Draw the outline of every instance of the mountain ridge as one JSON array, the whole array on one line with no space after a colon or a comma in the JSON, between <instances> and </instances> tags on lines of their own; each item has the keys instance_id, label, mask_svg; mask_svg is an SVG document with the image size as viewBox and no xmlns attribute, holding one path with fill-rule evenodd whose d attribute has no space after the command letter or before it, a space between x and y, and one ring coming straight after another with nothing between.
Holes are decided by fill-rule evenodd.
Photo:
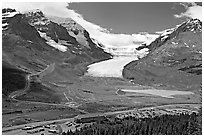
<instances>
[{"instance_id":1,"label":"mountain ridge","mask_svg":"<svg viewBox=\"0 0 204 137\"><path fill-rule=\"evenodd\" d=\"M77 58L81 58L83 63L83 61L88 62L98 61L110 58L111 55L105 52L99 47L93 43L89 36L87 31L84 37L86 37L88 43L88 47L80 44L76 39L76 38L70 35L69 34L66 28L61 25L54 22L46 18L43 13L39 10L35 11L30 11L26 13L18 13L11 17L6 14L10 14L17 11L11 9L3 9L3 15L2 20L3 18L3 24L8 23L2 26L4 28L3 33L3 52L6 54L8 47L14 46L14 49L11 50L15 52L20 51L18 50L14 51L15 48L14 43L15 42L21 43L22 47L27 47L27 49L32 49L34 48L48 53L56 52L56 58L61 58L65 58L65 60L68 64L68 57L71 59ZM68 50L64 54L56 51L52 47L57 46L64 46ZM29 51L27 52L30 54L36 54ZM44 60L43 62L49 62L50 58L46 61ZM16 37L17 39L10 41ZM22 56L25 54L17 54ZM64 61L60 59L60 63ZM56 45L50 45L54 43ZM5 45L9 45L6 48ZM30 46L34 44L36 46ZM97 56L98 53L101 56ZM39 52L38 50L34 52ZM42 60L39 57L37 58ZM74 61L69 62L71 63Z\"/></svg>"},{"instance_id":2,"label":"mountain ridge","mask_svg":"<svg viewBox=\"0 0 204 137\"><path fill-rule=\"evenodd\" d=\"M147 56L137 61L131 62L124 67L123 72L123 76L128 79L135 81L135 83L155 85L172 86L171 88L188 89L186 90L193 89L199 89L200 85L199 81L202 81L202 40L202 22L197 19L191 19L178 26L173 30L165 35L161 35L153 42L149 45L146 45L139 48L149 48L150 52Z\"/></svg>"}]
</instances>

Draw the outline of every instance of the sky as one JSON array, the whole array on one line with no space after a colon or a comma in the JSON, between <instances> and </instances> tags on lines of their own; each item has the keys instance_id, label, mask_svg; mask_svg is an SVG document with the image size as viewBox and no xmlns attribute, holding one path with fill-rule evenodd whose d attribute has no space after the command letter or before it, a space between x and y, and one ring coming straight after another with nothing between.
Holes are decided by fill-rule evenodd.
<instances>
[{"instance_id":1,"label":"sky","mask_svg":"<svg viewBox=\"0 0 204 137\"><path fill-rule=\"evenodd\" d=\"M72 3L68 6L74 10L78 13L82 15L83 15L84 19L96 24L101 24L99 25L108 29L112 29L111 32L118 33L124 33L131 34L141 32L146 32L153 33L159 30L162 30L166 28L173 27L181 23L181 20L175 18L174 15L185 11L184 7L178 3L162 3L156 2L158 3L152 2L148 3L136 2L130 2L126 3L122 2L115 3L111 2L110 3L104 2L106 3Z\"/></svg>"},{"instance_id":2,"label":"sky","mask_svg":"<svg viewBox=\"0 0 204 137\"><path fill-rule=\"evenodd\" d=\"M120 47L124 48L124 46L132 48L138 46L138 44L145 43L149 44L160 35L156 33L165 29L174 27L187 19L192 18L197 18L201 19L202 9L201 3L195 3L191 2L185 3L184 2L180 3L170 2L172 3L152 2L147 2L143 3L135 2L116 2L112 3L108 2L79 2L75 3L59 2L28 2L24 3L20 2L4 2L2 7L9 7L14 8L19 11L24 11L34 9L40 9L46 14L63 17L70 17L85 28L89 32L90 36L107 47Z\"/></svg>"}]
</instances>

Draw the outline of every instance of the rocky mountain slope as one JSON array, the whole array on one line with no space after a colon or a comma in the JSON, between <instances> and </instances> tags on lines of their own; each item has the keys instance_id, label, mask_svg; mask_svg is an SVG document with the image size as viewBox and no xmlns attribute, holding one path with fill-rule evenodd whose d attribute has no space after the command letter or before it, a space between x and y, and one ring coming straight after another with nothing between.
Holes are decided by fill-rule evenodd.
<instances>
[{"instance_id":1,"label":"rocky mountain slope","mask_svg":"<svg viewBox=\"0 0 204 137\"><path fill-rule=\"evenodd\" d=\"M25 13L19 13L12 9L2 9L2 25L3 31L2 35L3 61L8 62L14 65L22 68L31 72L35 71L39 71L46 67L46 65L56 62L56 64L62 65L64 67L78 65L84 63L89 63L108 59L112 56L105 52L93 42L89 36L88 32L84 30L83 36L88 40L85 45L77 41L77 39L69 34L70 33L67 28L59 24L54 22L49 19L39 10L29 11Z\"/></svg>"},{"instance_id":2,"label":"rocky mountain slope","mask_svg":"<svg viewBox=\"0 0 204 137\"><path fill-rule=\"evenodd\" d=\"M173 88L182 89L200 89L202 80L202 22L197 19L191 19L176 27L171 29L166 30L153 42L149 45L144 45L136 50L140 50L144 48L149 48L150 53L145 57L137 61L133 61L125 66L123 72L123 76L128 79L130 79L140 84L146 85L165 86Z\"/></svg>"},{"instance_id":3,"label":"rocky mountain slope","mask_svg":"<svg viewBox=\"0 0 204 137\"><path fill-rule=\"evenodd\" d=\"M91 39L88 32L82 28L83 33L79 34L85 38L86 44L84 44L77 39L73 34L73 32L75 36L79 35L73 29L69 29L70 25L65 27L59 23L52 21L45 16L40 10L36 10L30 11L24 13L20 13L13 9L8 8L6 9L2 9L2 62L3 73L4 71L8 74L4 74L2 79L3 83L3 97L6 98L11 92L21 88L25 85L25 75L31 73L35 73L39 72L43 70L49 65L55 63L54 69L47 77L43 79L45 83L49 83L63 81L67 81L75 79L82 75L86 72L87 66L92 63L108 59L112 57L111 55L107 53L101 48L96 45Z\"/></svg>"},{"instance_id":4,"label":"rocky mountain slope","mask_svg":"<svg viewBox=\"0 0 204 137\"><path fill-rule=\"evenodd\" d=\"M48 19L61 25L66 28L68 32L71 36L75 37L77 41L81 44L85 46L88 46L88 43L86 37L84 36L84 32L86 31L83 27L70 18L63 18L55 16L47 16Z\"/></svg>"}]
</instances>

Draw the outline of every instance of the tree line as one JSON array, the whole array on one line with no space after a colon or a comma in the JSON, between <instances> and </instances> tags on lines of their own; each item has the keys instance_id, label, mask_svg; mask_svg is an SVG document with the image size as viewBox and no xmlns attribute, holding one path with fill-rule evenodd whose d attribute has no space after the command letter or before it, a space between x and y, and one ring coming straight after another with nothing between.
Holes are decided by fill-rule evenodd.
<instances>
[{"instance_id":1,"label":"tree line","mask_svg":"<svg viewBox=\"0 0 204 137\"><path fill-rule=\"evenodd\" d=\"M112 121L99 121L93 124L88 126L84 126L84 127L73 132L71 130L66 133L65 132L62 134L71 135L195 135L201 135L202 133L202 124L201 119L202 121L201 110L198 114L194 113L190 114L170 115L165 115L159 116L152 118L148 118L138 119L133 117L129 117L122 119L118 119L116 118Z\"/></svg>"}]
</instances>

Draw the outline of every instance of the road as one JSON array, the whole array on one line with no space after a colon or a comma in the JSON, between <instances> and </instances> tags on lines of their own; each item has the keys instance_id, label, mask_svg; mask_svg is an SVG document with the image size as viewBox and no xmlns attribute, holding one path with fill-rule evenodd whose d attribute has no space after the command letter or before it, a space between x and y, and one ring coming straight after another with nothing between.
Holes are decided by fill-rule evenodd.
<instances>
[{"instance_id":1,"label":"road","mask_svg":"<svg viewBox=\"0 0 204 137\"><path fill-rule=\"evenodd\" d=\"M43 125L50 124L54 122L57 123L61 123L69 121L73 121L75 118L80 117L84 117L96 115L105 115L105 116L109 115L113 115L123 113L131 112L136 110L136 108L129 110L118 111L102 113L96 113L86 114L88 113L83 110L79 110L81 109L74 108L74 109L80 111L78 112L85 113L80 115L79 115L73 118L69 118L63 119L53 120L47 121L37 122L21 125L4 128L2 128L2 133L7 133L7 132L20 129L26 126L37 125ZM16 97L26 93L30 88L30 79L32 76L39 75L41 72L45 74L42 75L45 75L47 68L48 70L50 65L43 70L43 71L33 74L28 74L26 77L26 85L23 89L12 92L9 96L12 99L16 101L28 103L44 105L60 106L65 107L69 107L69 108L71 107L65 104L59 104L49 103L39 102L29 101L17 100ZM141 110L155 108L168 106L183 105L189 105L193 103L186 104L188 103L182 104L176 104L176 103L174 104L163 105L152 107L146 107L139 109L138 110ZM199 103L195 103L195 105L200 105ZM64 92L66 99L68 99L65 93ZM53 71L53 69L50 70Z\"/></svg>"},{"instance_id":2,"label":"road","mask_svg":"<svg viewBox=\"0 0 204 137\"><path fill-rule=\"evenodd\" d=\"M24 94L30 89L30 79L31 77L36 75L40 75L45 72L49 69L51 68L51 71L55 70L54 69L55 63L48 65L45 69L40 72L35 73L26 75L26 84L24 88L13 92L9 95L9 99L10 97L11 99L16 101L20 101L21 100L17 100L16 97Z\"/></svg>"},{"instance_id":3,"label":"road","mask_svg":"<svg viewBox=\"0 0 204 137\"><path fill-rule=\"evenodd\" d=\"M131 112L137 110L153 109L162 107L166 107L169 106L167 107L178 105L202 105L198 103L191 104L193 103L178 104L174 103L176 104L163 105L152 107L146 107L139 109L133 108L135 109L128 110L118 111L110 112L100 113L96 113L86 114L78 115L72 118L68 118L64 119L53 120L38 122L30 123L22 125L15 126L4 128L2 129L2 133L10 132L11 131L21 129L26 126L40 125L44 125L51 124L55 122L56 123L64 123L69 121L73 121L76 118L81 117L79 118L87 117L87 115L91 117L93 116L104 115L104 116L113 115L125 113Z\"/></svg>"},{"instance_id":4,"label":"road","mask_svg":"<svg viewBox=\"0 0 204 137\"><path fill-rule=\"evenodd\" d=\"M27 76L26 74L26 84L24 88L13 92L9 95L9 99L10 98L15 101L20 101L14 98L16 97L24 94L29 90L30 86L30 75L32 74L28 74Z\"/></svg>"},{"instance_id":5,"label":"road","mask_svg":"<svg viewBox=\"0 0 204 137\"><path fill-rule=\"evenodd\" d=\"M67 96L65 92L63 93L67 101L69 102L69 98Z\"/></svg>"},{"instance_id":6,"label":"road","mask_svg":"<svg viewBox=\"0 0 204 137\"><path fill-rule=\"evenodd\" d=\"M9 99L10 98L15 101L27 103L32 104L45 105L54 106L69 107L70 109L70 106L66 104L61 104L49 103L41 102L29 101L19 100L15 98L24 94L26 94L26 92L30 89L30 85L31 77L38 75L40 75L40 77L42 77L46 75L48 73L52 72L55 68L55 63L52 64L48 65L45 69L40 72L35 73L26 75L26 84L24 88L13 92L9 95ZM87 113L86 111L75 108L74 109L82 113ZM67 99L67 96L66 97Z\"/></svg>"},{"instance_id":7,"label":"road","mask_svg":"<svg viewBox=\"0 0 204 137\"><path fill-rule=\"evenodd\" d=\"M14 126L5 128L2 129L2 133L9 132L15 130L21 129L25 127L26 126L40 125L44 125L51 124L55 122L56 123L61 123L69 121L73 121L75 119L73 118L68 118L64 119L54 120L47 121L37 122L26 124Z\"/></svg>"}]
</instances>

